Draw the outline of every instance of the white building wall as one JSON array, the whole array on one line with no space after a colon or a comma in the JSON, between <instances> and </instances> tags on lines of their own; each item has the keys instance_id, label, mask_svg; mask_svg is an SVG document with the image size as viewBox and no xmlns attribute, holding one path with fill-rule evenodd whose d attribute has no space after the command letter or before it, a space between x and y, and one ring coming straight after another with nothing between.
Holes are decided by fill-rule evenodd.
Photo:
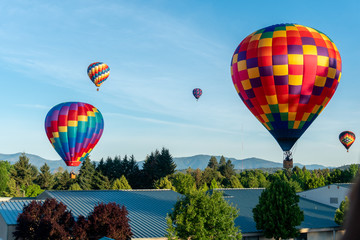
<instances>
[{"instance_id":1,"label":"white building wall","mask_svg":"<svg viewBox=\"0 0 360 240\"><path fill-rule=\"evenodd\" d=\"M332 231L330 232L311 232L307 233L307 240L335 240L334 237L334 232Z\"/></svg>"},{"instance_id":2,"label":"white building wall","mask_svg":"<svg viewBox=\"0 0 360 240\"><path fill-rule=\"evenodd\" d=\"M0 239L3 240L7 240L7 235L8 233L7 234L8 229L7 229L8 227L6 223L1 214L0 215Z\"/></svg>"},{"instance_id":3,"label":"white building wall","mask_svg":"<svg viewBox=\"0 0 360 240\"><path fill-rule=\"evenodd\" d=\"M333 184L327 186L315 189L313 189L298 193L299 196L310 200L316 201L323 204L334 207L338 208L339 207L341 202L345 199L345 196L348 196L350 189L348 188L339 186L335 184ZM330 198L336 198L338 199L337 203L330 203Z\"/></svg>"}]
</instances>

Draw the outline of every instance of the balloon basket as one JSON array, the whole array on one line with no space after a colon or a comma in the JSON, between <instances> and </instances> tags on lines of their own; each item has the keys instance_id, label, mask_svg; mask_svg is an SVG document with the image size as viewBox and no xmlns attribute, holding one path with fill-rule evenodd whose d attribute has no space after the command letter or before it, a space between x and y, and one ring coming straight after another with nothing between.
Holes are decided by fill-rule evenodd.
<instances>
[{"instance_id":1,"label":"balloon basket","mask_svg":"<svg viewBox=\"0 0 360 240\"><path fill-rule=\"evenodd\" d=\"M97 91L99 91L99 88L97 88Z\"/></svg>"},{"instance_id":2,"label":"balloon basket","mask_svg":"<svg viewBox=\"0 0 360 240\"><path fill-rule=\"evenodd\" d=\"M283 168L288 169L292 169L293 167L293 159L291 151L284 151L283 167Z\"/></svg>"}]
</instances>

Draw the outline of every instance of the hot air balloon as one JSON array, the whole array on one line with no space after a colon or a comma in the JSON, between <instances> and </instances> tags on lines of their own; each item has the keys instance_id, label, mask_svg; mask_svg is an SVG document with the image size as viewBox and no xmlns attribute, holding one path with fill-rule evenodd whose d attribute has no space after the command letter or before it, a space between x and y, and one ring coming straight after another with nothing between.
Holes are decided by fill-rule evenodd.
<instances>
[{"instance_id":1,"label":"hot air balloon","mask_svg":"<svg viewBox=\"0 0 360 240\"><path fill-rule=\"evenodd\" d=\"M50 142L56 151L65 162L67 166L79 166L80 164L88 155L93 149L98 142L103 132L104 124L103 118L99 110L90 104L79 102L66 102L54 106L48 113L45 120L45 131Z\"/></svg>"},{"instance_id":2,"label":"hot air balloon","mask_svg":"<svg viewBox=\"0 0 360 240\"><path fill-rule=\"evenodd\" d=\"M349 149L354 142L355 140L355 134L353 132L349 131L343 131L341 134L340 132L339 139L343 146L347 149L347 153L349 150Z\"/></svg>"},{"instance_id":3,"label":"hot air balloon","mask_svg":"<svg viewBox=\"0 0 360 240\"><path fill-rule=\"evenodd\" d=\"M236 49L232 57L231 70L232 79L237 92L241 99L252 113L274 137L284 152L284 167L288 168L292 167L292 159L291 148L326 106L335 92L341 77L341 60L339 52L333 41L323 33L312 28L296 24L279 24L263 28L254 32L245 38Z\"/></svg>"},{"instance_id":4,"label":"hot air balloon","mask_svg":"<svg viewBox=\"0 0 360 240\"><path fill-rule=\"evenodd\" d=\"M98 87L108 78L110 73L110 69L107 64L100 62L94 62L89 65L87 71L89 77L92 82ZM99 89L100 88L97 88L97 92Z\"/></svg>"},{"instance_id":5,"label":"hot air balloon","mask_svg":"<svg viewBox=\"0 0 360 240\"><path fill-rule=\"evenodd\" d=\"M197 101L199 99L202 94L202 90L200 88L196 88L194 89L193 90L193 94Z\"/></svg>"}]
</instances>

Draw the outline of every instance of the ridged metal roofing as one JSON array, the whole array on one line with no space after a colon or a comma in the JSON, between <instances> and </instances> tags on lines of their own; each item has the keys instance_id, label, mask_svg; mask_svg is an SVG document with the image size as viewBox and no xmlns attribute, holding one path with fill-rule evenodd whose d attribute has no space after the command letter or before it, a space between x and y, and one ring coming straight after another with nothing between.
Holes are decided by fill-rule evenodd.
<instances>
[{"instance_id":1,"label":"ridged metal roofing","mask_svg":"<svg viewBox=\"0 0 360 240\"><path fill-rule=\"evenodd\" d=\"M18 216L22 211L24 206L28 205L33 199L29 200L21 200L1 201L0 204L0 213L8 225L16 225Z\"/></svg>"},{"instance_id":2,"label":"ridged metal roofing","mask_svg":"<svg viewBox=\"0 0 360 240\"><path fill-rule=\"evenodd\" d=\"M105 203L114 202L118 204L126 206L129 213L130 225L135 238L160 238L165 236L167 227L165 218L167 213L169 213L178 199L181 195L173 191L167 190L108 190L100 191L46 191L37 197L39 199L54 198L64 203L76 218L80 215L86 216L93 211L94 206L101 202ZM252 233L259 232L256 228L256 224L253 219L252 209L258 204L258 199L264 189L217 189L224 192L224 198L239 209L239 216L235 221L236 226L240 227L242 233ZM335 208L310 200L300 197L299 207L304 211L304 220L299 228L306 228L315 229L339 227L334 221ZM15 225L18 214L22 211L24 204L29 204L32 200L22 200L14 201L10 201L0 202L0 213L3 217L8 225Z\"/></svg>"},{"instance_id":3,"label":"ridged metal roofing","mask_svg":"<svg viewBox=\"0 0 360 240\"><path fill-rule=\"evenodd\" d=\"M87 216L93 211L94 206L102 202L105 203L113 202L125 206L129 213L130 225L135 238L147 238L164 237L166 233L166 217L167 213L171 212L174 205L180 196L180 194L170 190L100 190L96 191L46 191L37 197L41 199L52 197L65 204L76 218L80 215Z\"/></svg>"},{"instance_id":4,"label":"ridged metal roofing","mask_svg":"<svg viewBox=\"0 0 360 240\"><path fill-rule=\"evenodd\" d=\"M240 227L242 233L248 233L261 232L256 229L256 224L253 219L253 215L252 210L258 203L258 199L264 189L217 189L224 192L226 200L235 206L239 209L239 217L235 221L236 226ZM299 204L300 209L304 211L304 220L301 224L299 228L309 228L313 229L330 228L339 227L334 221L334 216L336 208L329 206L310 200L300 197Z\"/></svg>"}]
</instances>

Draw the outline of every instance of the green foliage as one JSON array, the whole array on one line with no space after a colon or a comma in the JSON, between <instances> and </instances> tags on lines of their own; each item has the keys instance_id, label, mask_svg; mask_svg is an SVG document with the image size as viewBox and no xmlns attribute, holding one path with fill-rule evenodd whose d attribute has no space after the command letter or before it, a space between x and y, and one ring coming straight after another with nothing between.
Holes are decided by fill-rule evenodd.
<instances>
[{"instance_id":1,"label":"green foliage","mask_svg":"<svg viewBox=\"0 0 360 240\"><path fill-rule=\"evenodd\" d=\"M239 229L235 226L234 221L238 215L238 210L234 207L229 205L222 197L222 193L218 191L214 191L210 194L200 191L196 191L185 196L176 203L174 207L174 211L167 216L167 226L168 224L167 235L168 239L185 239L200 240L211 239L216 240L241 239L242 237Z\"/></svg>"},{"instance_id":2,"label":"green foliage","mask_svg":"<svg viewBox=\"0 0 360 240\"><path fill-rule=\"evenodd\" d=\"M29 160L25 154L26 153L22 153L19 157L19 161L17 162L13 165L13 169L11 169L11 177L16 180L17 185L22 186L26 186L24 187L31 185L33 181L36 177L37 175L37 171L36 167L30 164Z\"/></svg>"},{"instance_id":3,"label":"green foliage","mask_svg":"<svg viewBox=\"0 0 360 240\"><path fill-rule=\"evenodd\" d=\"M120 179L116 179L113 183L111 189L117 190L126 189L132 189L124 175L122 175Z\"/></svg>"},{"instance_id":4,"label":"green foliage","mask_svg":"<svg viewBox=\"0 0 360 240\"><path fill-rule=\"evenodd\" d=\"M294 188L290 186L287 182L279 179L275 179L268 188L263 191L259 199L259 202L253 210L253 216L256 223L256 228L263 231L266 238L284 239L296 237L299 233L295 226L299 226L304 219L304 213L300 209L298 205L299 200L299 196L297 196Z\"/></svg>"},{"instance_id":5,"label":"green foliage","mask_svg":"<svg viewBox=\"0 0 360 240\"><path fill-rule=\"evenodd\" d=\"M24 197L25 195L24 190L21 189L17 184L15 180L15 179L10 178L10 180L8 182L6 191L3 192L3 195L6 197Z\"/></svg>"},{"instance_id":6,"label":"green foliage","mask_svg":"<svg viewBox=\"0 0 360 240\"><path fill-rule=\"evenodd\" d=\"M177 173L172 178L172 184L175 188L178 193L184 194L188 194L196 190L196 186L194 178L189 174Z\"/></svg>"},{"instance_id":7,"label":"green foliage","mask_svg":"<svg viewBox=\"0 0 360 240\"><path fill-rule=\"evenodd\" d=\"M82 190L79 184L78 183L75 183L71 184L68 190L73 190L77 191Z\"/></svg>"},{"instance_id":8,"label":"green foliage","mask_svg":"<svg viewBox=\"0 0 360 240\"><path fill-rule=\"evenodd\" d=\"M37 175L36 183L43 189L48 190L52 189L53 185L55 184L54 181L54 177L51 173L50 171L50 167L45 163L40 169L40 172L38 176Z\"/></svg>"},{"instance_id":9,"label":"green foliage","mask_svg":"<svg viewBox=\"0 0 360 240\"><path fill-rule=\"evenodd\" d=\"M210 159L207 167L213 169L213 170L217 170L218 168L218 164L217 160L215 156L211 156L211 157Z\"/></svg>"},{"instance_id":10,"label":"green foliage","mask_svg":"<svg viewBox=\"0 0 360 240\"><path fill-rule=\"evenodd\" d=\"M91 184L91 189L98 190L106 190L111 188L110 182L109 179L100 172L98 171L97 170L93 176Z\"/></svg>"},{"instance_id":11,"label":"green foliage","mask_svg":"<svg viewBox=\"0 0 360 240\"><path fill-rule=\"evenodd\" d=\"M32 185L27 186L25 190L25 196L28 197L35 197L42 193L43 192L45 191L41 189L39 185L35 184L30 184Z\"/></svg>"},{"instance_id":12,"label":"green foliage","mask_svg":"<svg viewBox=\"0 0 360 240\"><path fill-rule=\"evenodd\" d=\"M239 178L235 176L231 176L230 181L230 187L233 188L243 188L242 184L241 184L239 179L237 179Z\"/></svg>"},{"instance_id":13,"label":"green foliage","mask_svg":"<svg viewBox=\"0 0 360 240\"><path fill-rule=\"evenodd\" d=\"M70 173L67 171L62 172L64 173L60 173L60 172L55 174L55 182L54 189L57 190L68 190L69 188L74 182L75 181L70 178Z\"/></svg>"},{"instance_id":14,"label":"green foliage","mask_svg":"<svg viewBox=\"0 0 360 240\"><path fill-rule=\"evenodd\" d=\"M8 183L10 178L7 167L7 163L4 161L0 161L0 196L3 196L4 190L5 192L8 188Z\"/></svg>"},{"instance_id":15,"label":"green foliage","mask_svg":"<svg viewBox=\"0 0 360 240\"><path fill-rule=\"evenodd\" d=\"M210 186L210 189L215 189L219 188L217 181L214 179L216 178L212 179Z\"/></svg>"},{"instance_id":16,"label":"green foliage","mask_svg":"<svg viewBox=\"0 0 360 240\"><path fill-rule=\"evenodd\" d=\"M175 191L175 187L173 187L171 181L167 178L169 177L164 177L155 182L154 187L157 189L170 189Z\"/></svg>"},{"instance_id":17,"label":"green foliage","mask_svg":"<svg viewBox=\"0 0 360 240\"><path fill-rule=\"evenodd\" d=\"M344 220L346 215L346 213L349 208L349 200L347 196L345 196L345 200L342 201L339 207L336 211L335 213L334 220L337 224L342 225L343 225Z\"/></svg>"},{"instance_id":18,"label":"green foliage","mask_svg":"<svg viewBox=\"0 0 360 240\"><path fill-rule=\"evenodd\" d=\"M86 190L91 190L92 188L92 182L95 171L94 165L90 163L92 162L91 161L89 157L86 157L83 162L79 171L79 174L77 178L77 181L81 188L81 189Z\"/></svg>"}]
</instances>

